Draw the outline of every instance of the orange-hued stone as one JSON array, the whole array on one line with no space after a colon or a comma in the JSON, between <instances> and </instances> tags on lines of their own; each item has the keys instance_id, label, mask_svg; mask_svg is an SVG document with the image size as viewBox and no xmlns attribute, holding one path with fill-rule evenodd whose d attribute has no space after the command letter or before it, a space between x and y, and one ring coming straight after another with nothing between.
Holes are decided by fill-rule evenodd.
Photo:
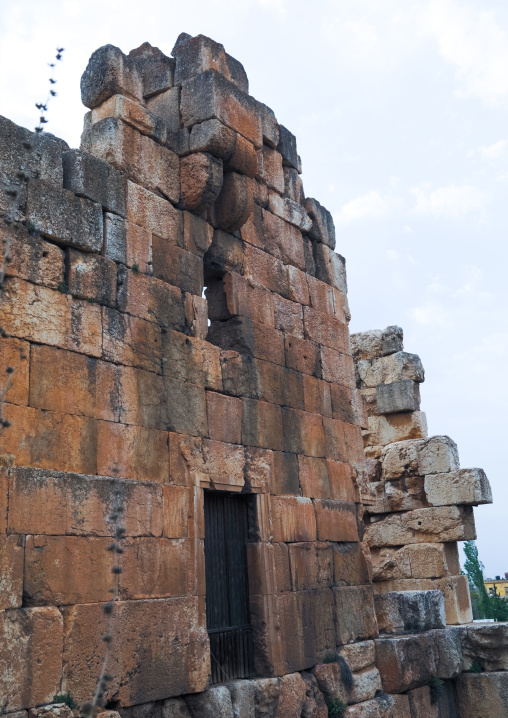
<instances>
[{"instance_id":1,"label":"orange-hued stone","mask_svg":"<svg viewBox=\"0 0 508 718\"><path fill-rule=\"evenodd\" d=\"M13 609L0 612L0 691L2 710L7 712L18 711L38 705L52 702L54 695L59 692L62 663L62 632L63 624L62 617L58 609L53 607Z\"/></svg>"},{"instance_id":2,"label":"orange-hued stone","mask_svg":"<svg viewBox=\"0 0 508 718\"><path fill-rule=\"evenodd\" d=\"M57 346L93 356L100 356L102 351L101 308L86 301L74 299L69 295L45 287L34 285L20 279L14 278L7 281L0 306L0 324L7 333L15 337L50 345Z\"/></svg>"},{"instance_id":3,"label":"orange-hued stone","mask_svg":"<svg viewBox=\"0 0 508 718\"><path fill-rule=\"evenodd\" d=\"M291 409L283 409L283 419L284 447L286 451L297 453L301 453L308 456L323 457L327 455L325 444L325 436L323 428L323 418L319 415Z\"/></svg>"},{"instance_id":4,"label":"orange-hued stone","mask_svg":"<svg viewBox=\"0 0 508 718\"><path fill-rule=\"evenodd\" d=\"M243 253L243 264L245 276L271 291L287 296L289 292L289 287L286 267L281 261L270 254L255 247L249 244L245 243Z\"/></svg>"},{"instance_id":5,"label":"orange-hued stone","mask_svg":"<svg viewBox=\"0 0 508 718\"><path fill-rule=\"evenodd\" d=\"M316 519L313 502L309 498L297 497L281 497L273 496L271 500L272 514L273 540L277 542L316 541Z\"/></svg>"},{"instance_id":6,"label":"orange-hued stone","mask_svg":"<svg viewBox=\"0 0 508 718\"><path fill-rule=\"evenodd\" d=\"M305 411L312 413L321 414L330 417L332 416L332 409L330 387L328 383L312 376L304 375L303 380L304 399L305 405Z\"/></svg>"},{"instance_id":7,"label":"orange-hued stone","mask_svg":"<svg viewBox=\"0 0 508 718\"><path fill-rule=\"evenodd\" d=\"M152 238L152 232L131 222L126 222L126 262L128 267L137 266L140 272L147 274L153 274Z\"/></svg>"},{"instance_id":8,"label":"orange-hued stone","mask_svg":"<svg viewBox=\"0 0 508 718\"><path fill-rule=\"evenodd\" d=\"M117 602L113 615L113 648L108 670L114 677L106 692L106 700L114 695L122 706L139 704L187 693L203 691L208 683L209 663L208 639L197 597ZM93 693L104 655L104 644L100 637L107 629L107 621L100 605L89 604L63 608L65 631L62 692L70 691L77 702L87 700Z\"/></svg>"},{"instance_id":9,"label":"orange-hued stone","mask_svg":"<svg viewBox=\"0 0 508 718\"><path fill-rule=\"evenodd\" d=\"M350 542L359 540L355 504L350 502L326 500L315 500L314 505L315 505L317 528L317 538L321 541L341 541Z\"/></svg>"},{"instance_id":10,"label":"orange-hued stone","mask_svg":"<svg viewBox=\"0 0 508 718\"><path fill-rule=\"evenodd\" d=\"M274 328L274 314L273 295L266 289L250 280L235 274L227 274L224 278L223 283L227 304L227 308L231 316L243 316L270 327Z\"/></svg>"},{"instance_id":11,"label":"orange-hued stone","mask_svg":"<svg viewBox=\"0 0 508 718\"><path fill-rule=\"evenodd\" d=\"M64 281L64 252L57 246L42 239L37 235L28 231L24 225L18 224L7 227L3 222L0 226L0 245L9 240L9 253L11 261L6 268L6 275L24 279L34 284L39 284L50 288L57 289L59 284Z\"/></svg>"},{"instance_id":12,"label":"orange-hued stone","mask_svg":"<svg viewBox=\"0 0 508 718\"><path fill-rule=\"evenodd\" d=\"M331 544L318 542L306 542L304 543L296 543L289 545L289 556L293 590L297 591L329 587L333 585L333 549Z\"/></svg>"},{"instance_id":13,"label":"orange-hued stone","mask_svg":"<svg viewBox=\"0 0 508 718\"><path fill-rule=\"evenodd\" d=\"M228 487L233 491L239 491L243 487L245 482L244 471L245 459L244 448L241 446L203 439L203 448L204 466L206 473L206 477L205 481L213 486L225 488Z\"/></svg>"},{"instance_id":14,"label":"orange-hued stone","mask_svg":"<svg viewBox=\"0 0 508 718\"><path fill-rule=\"evenodd\" d=\"M335 316L334 307L334 303L333 288L329 285L309 275L307 279L310 298L310 306L317 311L331 316Z\"/></svg>"},{"instance_id":15,"label":"orange-hued stone","mask_svg":"<svg viewBox=\"0 0 508 718\"><path fill-rule=\"evenodd\" d=\"M204 595L204 549L202 540L186 539L174 539L141 537L125 539L121 544L124 552L121 558L122 572L119 579L119 595L124 600L155 598L165 598L190 595Z\"/></svg>"},{"instance_id":16,"label":"orange-hued stone","mask_svg":"<svg viewBox=\"0 0 508 718\"><path fill-rule=\"evenodd\" d=\"M244 399L243 404L242 433L242 443L248 446L253 446L275 450L283 450L282 424L282 416L280 406L266 402L252 399Z\"/></svg>"},{"instance_id":17,"label":"orange-hued stone","mask_svg":"<svg viewBox=\"0 0 508 718\"><path fill-rule=\"evenodd\" d=\"M299 475L301 488L303 495L312 498L330 498L330 489L326 459L320 458L308 457L299 455L298 459L299 465Z\"/></svg>"},{"instance_id":18,"label":"orange-hued stone","mask_svg":"<svg viewBox=\"0 0 508 718\"><path fill-rule=\"evenodd\" d=\"M253 447L245 447L245 480L247 488L254 493L269 493L270 487L274 471L274 451Z\"/></svg>"},{"instance_id":19,"label":"orange-hued stone","mask_svg":"<svg viewBox=\"0 0 508 718\"><path fill-rule=\"evenodd\" d=\"M163 482L169 479L169 460L168 433L163 431L102 421L97 421L97 473L124 478Z\"/></svg>"},{"instance_id":20,"label":"orange-hued stone","mask_svg":"<svg viewBox=\"0 0 508 718\"><path fill-rule=\"evenodd\" d=\"M356 495L353 480L353 471L351 465L347 463L339 462L330 459L326 461L328 473L330 492L330 498L334 500L349 501L355 501Z\"/></svg>"},{"instance_id":21,"label":"orange-hued stone","mask_svg":"<svg viewBox=\"0 0 508 718\"><path fill-rule=\"evenodd\" d=\"M203 276L203 260L201 255L190 252L154 235L153 240L153 272L154 276L170 284L178 287L183 291L189 292L198 296L202 294L204 281Z\"/></svg>"},{"instance_id":22,"label":"orange-hued stone","mask_svg":"<svg viewBox=\"0 0 508 718\"><path fill-rule=\"evenodd\" d=\"M109 361L130 366L139 367L157 373L162 373L161 328L152 322L104 307L103 312L103 358Z\"/></svg>"},{"instance_id":23,"label":"orange-hued stone","mask_svg":"<svg viewBox=\"0 0 508 718\"><path fill-rule=\"evenodd\" d=\"M366 584L371 582L370 571L370 557L367 558L362 549L362 545L357 542L345 543L333 543L333 549L334 571L334 584L337 586L352 586Z\"/></svg>"},{"instance_id":24,"label":"orange-hued stone","mask_svg":"<svg viewBox=\"0 0 508 718\"><path fill-rule=\"evenodd\" d=\"M345 353L349 353L349 334L347 324L342 323L334 317L314 309L313 307L303 307L304 319L304 325L305 337L311 340L338 351Z\"/></svg>"},{"instance_id":25,"label":"orange-hued stone","mask_svg":"<svg viewBox=\"0 0 508 718\"><path fill-rule=\"evenodd\" d=\"M288 298L303 305L308 305L310 301L308 284L307 283L307 274L299 269L288 264L287 268L289 288Z\"/></svg>"},{"instance_id":26,"label":"orange-hued stone","mask_svg":"<svg viewBox=\"0 0 508 718\"><path fill-rule=\"evenodd\" d=\"M7 468L0 467L0 534L6 533L7 527L8 510L9 508L8 503L9 493L8 470Z\"/></svg>"},{"instance_id":27,"label":"orange-hued stone","mask_svg":"<svg viewBox=\"0 0 508 718\"><path fill-rule=\"evenodd\" d=\"M176 485L185 486L199 486L200 482L206 480L206 471L204 465L202 439L198 437L169 432L170 479L170 482Z\"/></svg>"},{"instance_id":28,"label":"orange-hued stone","mask_svg":"<svg viewBox=\"0 0 508 718\"><path fill-rule=\"evenodd\" d=\"M337 383L353 389L355 388L355 382L354 367L352 358L337 348L333 348L322 346L321 353L322 377L327 381Z\"/></svg>"},{"instance_id":29,"label":"orange-hued stone","mask_svg":"<svg viewBox=\"0 0 508 718\"><path fill-rule=\"evenodd\" d=\"M157 278L129 270L124 270L118 274L119 282L117 306L120 310L129 314L163 326L178 329L183 329L185 324L185 316L183 298L181 290Z\"/></svg>"},{"instance_id":30,"label":"orange-hued stone","mask_svg":"<svg viewBox=\"0 0 508 718\"><path fill-rule=\"evenodd\" d=\"M163 511L162 488L160 484L116 479L108 477L89 476L26 468L13 468L8 470L9 495L8 533L46 535L112 536L115 528L107 522L107 518L119 499L123 509L123 521L127 536L162 536Z\"/></svg>"},{"instance_id":31,"label":"orange-hued stone","mask_svg":"<svg viewBox=\"0 0 508 718\"><path fill-rule=\"evenodd\" d=\"M117 578L111 572L116 556L106 548L112 543L110 538L103 538L84 536L58 536L36 535L27 537L25 549L24 584L24 603L31 606L52 605L68 605L78 603L95 603L109 600L109 589L116 584Z\"/></svg>"},{"instance_id":32,"label":"orange-hued stone","mask_svg":"<svg viewBox=\"0 0 508 718\"><path fill-rule=\"evenodd\" d=\"M29 372L30 344L27 342L12 338L2 338L0 345L0 383L3 401L14 404L23 405L28 405ZM7 370L12 368L14 371L8 374Z\"/></svg>"},{"instance_id":33,"label":"orange-hued stone","mask_svg":"<svg viewBox=\"0 0 508 718\"><path fill-rule=\"evenodd\" d=\"M228 443L241 443L242 425L242 413L243 405L240 399L221 394L211 391L206 391L207 411L209 434L211 439Z\"/></svg>"},{"instance_id":34,"label":"orange-hued stone","mask_svg":"<svg viewBox=\"0 0 508 718\"><path fill-rule=\"evenodd\" d=\"M274 548L272 544L261 542L247 543L247 561L249 581L249 591L251 595L269 595L277 592L276 583L274 552Z\"/></svg>"},{"instance_id":35,"label":"orange-hued stone","mask_svg":"<svg viewBox=\"0 0 508 718\"><path fill-rule=\"evenodd\" d=\"M139 185L129 181L127 195L127 220L148 230L159 237L169 240L175 244L181 243L182 223L181 211L175 209L168 201Z\"/></svg>"},{"instance_id":36,"label":"orange-hued stone","mask_svg":"<svg viewBox=\"0 0 508 718\"><path fill-rule=\"evenodd\" d=\"M165 485L163 489L164 507L164 524L163 533L166 538L191 538L204 539L204 515L203 492L201 488L194 486L189 487L170 485Z\"/></svg>"},{"instance_id":37,"label":"orange-hued stone","mask_svg":"<svg viewBox=\"0 0 508 718\"><path fill-rule=\"evenodd\" d=\"M303 322L303 314L302 305L278 295L274 293L274 324L276 328L282 331L287 335L295 336L301 339L304 339Z\"/></svg>"},{"instance_id":38,"label":"orange-hued stone","mask_svg":"<svg viewBox=\"0 0 508 718\"><path fill-rule=\"evenodd\" d=\"M0 610L11 608L16 608L22 606L24 546L25 541L24 536L0 534Z\"/></svg>"},{"instance_id":39,"label":"orange-hued stone","mask_svg":"<svg viewBox=\"0 0 508 718\"><path fill-rule=\"evenodd\" d=\"M206 341L197 337L190 337L180 332L169 330L163 336L162 346L163 356L163 375L182 381L188 382L218 391L222 391L222 382L220 362L220 349Z\"/></svg>"},{"instance_id":40,"label":"orange-hued stone","mask_svg":"<svg viewBox=\"0 0 508 718\"><path fill-rule=\"evenodd\" d=\"M97 427L95 421L86 417L43 411L29 407L23 407L7 404L4 407L4 416L12 425L2 433L2 450L15 455L15 464L64 471L75 471L81 473L97 473Z\"/></svg>"},{"instance_id":41,"label":"orange-hued stone","mask_svg":"<svg viewBox=\"0 0 508 718\"><path fill-rule=\"evenodd\" d=\"M289 336L285 338L285 345L286 365L291 368L303 373L319 377L321 376L320 354L318 345L312 342L292 336Z\"/></svg>"}]
</instances>

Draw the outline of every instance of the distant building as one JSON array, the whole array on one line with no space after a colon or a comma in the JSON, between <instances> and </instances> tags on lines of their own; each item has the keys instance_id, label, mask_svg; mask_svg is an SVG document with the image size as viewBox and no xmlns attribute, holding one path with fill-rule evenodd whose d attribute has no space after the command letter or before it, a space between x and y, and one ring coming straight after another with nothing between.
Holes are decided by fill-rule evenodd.
<instances>
[{"instance_id":1,"label":"distant building","mask_svg":"<svg viewBox=\"0 0 508 718\"><path fill-rule=\"evenodd\" d=\"M503 580L500 576L497 576L493 579L487 578L484 582L486 588L489 594L494 594L496 589L499 596L508 599L508 572L505 572Z\"/></svg>"}]
</instances>

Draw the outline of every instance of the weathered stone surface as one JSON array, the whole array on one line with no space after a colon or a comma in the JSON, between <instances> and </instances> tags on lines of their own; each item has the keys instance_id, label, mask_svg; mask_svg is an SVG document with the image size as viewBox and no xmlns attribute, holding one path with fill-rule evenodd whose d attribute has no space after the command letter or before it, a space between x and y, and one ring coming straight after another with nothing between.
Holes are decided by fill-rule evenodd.
<instances>
[{"instance_id":1,"label":"weathered stone surface","mask_svg":"<svg viewBox=\"0 0 508 718\"><path fill-rule=\"evenodd\" d=\"M33 232L27 231L26 227L18 224L8 227L2 222L0 226L0 242L3 247L8 241L10 261L6 267L6 276L15 277L50 288L55 289L64 283L64 255L61 249L55 245L42 239Z\"/></svg>"},{"instance_id":2,"label":"weathered stone surface","mask_svg":"<svg viewBox=\"0 0 508 718\"><path fill-rule=\"evenodd\" d=\"M420 395L418 383L412 381L408 379L403 379L387 384L380 384L376 386L377 404L377 410L379 414L391 414L400 412L419 411L420 407Z\"/></svg>"},{"instance_id":3,"label":"weathered stone surface","mask_svg":"<svg viewBox=\"0 0 508 718\"><path fill-rule=\"evenodd\" d=\"M439 506L460 504L461 505L474 505L492 503L492 494L489 482L483 470L479 469L459 469L445 474L431 474L425 477L424 487L427 500L431 506Z\"/></svg>"},{"instance_id":4,"label":"weathered stone surface","mask_svg":"<svg viewBox=\"0 0 508 718\"><path fill-rule=\"evenodd\" d=\"M354 356L356 360L371 360L399 352L403 351L403 330L397 326L390 326L383 330L373 330L357 333L351 335L351 344Z\"/></svg>"},{"instance_id":5,"label":"weathered stone surface","mask_svg":"<svg viewBox=\"0 0 508 718\"><path fill-rule=\"evenodd\" d=\"M143 703L168 697L168 693L177 695L204 690L208 681L209 663L208 639L198 611L198 599L194 597L156 600L117 602L114 613L116 649L110 660L110 671L114 677L107 689L106 696L117 695L122 704ZM86 700L93 690L104 650L100 636L106 629L106 619L100 605L89 604L63 608L65 634L62 688L65 693L69 689L76 700ZM129 674L129 681L123 680Z\"/></svg>"},{"instance_id":6,"label":"weathered stone surface","mask_svg":"<svg viewBox=\"0 0 508 718\"><path fill-rule=\"evenodd\" d=\"M209 69L182 83L181 110L184 127L189 127L210 119L217 119L249 140L259 149L262 145L262 139L261 116L255 100L213 69Z\"/></svg>"},{"instance_id":7,"label":"weathered stone surface","mask_svg":"<svg viewBox=\"0 0 508 718\"><path fill-rule=\"evenodd\" d=\"M236 133L217 119L210 119L193 126L190 135L190 146L191 152L206 152L216 157L225 161L231 157L234 151L236 143Z\"/></svg>"},{"instance_id":8,"label":"weathered stone surface","mask_svg":"<svg viewBox=\"0 0 508 718\"><path fill-rule=\"evenodd\" d=\"M379 594L375 596L375 604L376 616L380 633L385 634L417 633L446 626L443 594L439 590L434 591L410 591Z\"/></svg>"},{"instance_id":9,"label":"weathered stone surface","mask_svg":"<svg viewBox=\"0 0 508 718\"><path fill-rule=\"evenodd\" d=\"M199 152L182 159L180 164L181 180L181 199L185 208L199 214L214 203L218 197L222 188L223 178L222 162L209 154Z\"/></svg>"},{"instance_id":10,"label":"weathered stone surface","mask_svg":"<svg viewBox=\"0 0 508 718\"><path fill-rule=\"evenodd\" d=\"M184 81L210 69L220 73L244 92L248 93L248 79L242 64L237 60L226 53L222 45L203 35L192 37L182 33L177 40L172 53L176 60L175 75L175 84L179 84Z\"/></svg>"},{"instance_id":11,"label":"weathered stone surface","mask_svg":"<svg viewBox=\"0 0 508 718\"><path fill-rule=\"evenodd\" d=\"M345 259L333 250L324 244L320 243L315 243L313 248L316 265L316 278L334 287L340 292L347 294L347 285L345 263Z\"/></svg>"},{"instance_id":12,"label":"weathered stone surface","mask_svg":"<svg viewBox=\"0 0 508 718\"><path fill-rule=\"evenodd\" d=\"M164 126L168 133L178 133L180 130L180 114L179 110L180 102L180 88L177 87L173 88L169 88L153 96L147 100L147 106L151 113L152 113L162 120ZM172 146L170 149L174 149Z\"/></svg>"},{"instance_id":13,"label":"weathered stone surface","mask_svg":"<svg viewBox=\"0 0 508 718\"><path fill-rule=\"evenodd\" d=\"M194 695L187 695L186 702L190 710L192 718L206 718L213 715L220 716L226 718L233 718L234 716L232 701L230 692L226 686L212 687L202 693Z\"/></svg>"},{"instance_id":14,"label":"weathered stone surface","mask_svg":"<svg viewBox=\"0 0 508 718\"><path fill-rule=\"evenodd\" d=\"M278 497L274 496L271 503L272 507L273 537L273 541L279 541L292 542L299 541L316 541L316 519L313 505L311 499L300 497Z\"/></svg>"},{"instance_id":15,"label":"weathered stone surface","mask_svg":"<svg viewBox=\"0 0 508 718\"><path fill-rule=\"evenodd\" d=\"M129 57L133 58L141 76L143 81L143 94L145 98L150 97L156 93L159 93L173 86L173 82L175 59L165 56L158 47L155 47L146 42L139 47L129 52Z\"/></svg>"},{"instance_id":16,"label":"weathered stone surface","mask_svg":"<svg viewBox=\"0 0 508 718\"><path fill-rule=\"evenodd\" d=\"M335 229L332 216L330 212L316 200L308 197L305 201L305 208L312 221L312 225L309 236L312 241L327 245L331 250L335 250Z\"/></svg>"},{"instance_id":17,"label":"weathered stone surface","mask_svg":"<svg viewBox=\"0 0 508 718\"><path fill-rule=\"evenodd\" d=\"M23 582L24 546L24 537L15 535L0 535L0 609L19 608L22 604Z\"/></svg>"},{"instance_id":18,"label":"weathered stone surface","mask_svg":"<svg viewBox=\"0 0 508 718\"><path fill-rule=\"evenodd\" d=\"M376 446L383 447L392 443L412 439L426 438L428 432L426 414L423 412L414 411L416 412L391 414L386 416L368 416L368 427L364 433L364 441L367 446Z\"/></svg>"},{"instance_id":19,"label":"weathered stone surface","mask_svg":"<svg viewBox=\"0 0 508 718\"><path fill-rule=\"evenodd\" d=\"M375 662L375 645L374 641L365 641L343 646L340 650L340 654L347 662L350 668L353 672L360 671L367 667L372 666Z\"/></svg>"},{"instance_id":20,"label":"weathered stone surface","mask_svg":"<svg viewBox=\"0 0 508 718\"><path fill-rule=\"evenodd\" d=\"M204 282L203 273L203 264L201 256L175 246L170 242L153 235L153 273L155 277L194 295L201 296Z\"/></svg>"},{"instance_id":21,"label":"weathered stone surface","mask_svg":"<svg viewBox=\"0 0 508 718\"><path fill-rule=\"evenodd\" d=\"M328 718L328 709L323 695L319 689L315 676L309 673L303 673L302 676L306 685L306 696L302 711L302 718Z\"/></svg>"},{"instance_id":22,"label":"weathered stone surface","mask_svg":"<svg viewBox=\"0 0 508 718\"><path fill-rule=\"evenodd\" d=\"M70 191L56 188L51 184L42 180L31 180L28 184L27 207L27 219L35 230L54 241L90 252L99 252L103 244L103 223L101 206L97 203L83 197L77 197Z\"/></svg>"},{"instance_id":23,"label":"weathered stone surface","mask_svg":"<svg viewBox=\"0 0 508 718\"><path fill-rule=\"evenodd\" d=\"M122 95L113 95L91 111L85 118L84 129L82 140L83 146L89 139L88 131L94 125L108 118L114 118L148 136L154 138L160 142L164 142L166 131L161 120L138 103ZM105 129L110 131L112 127L123 128L121 123L110 122L102 124L100 128L96 128L100 136ZM136 137L131 132L131 137ZM91 132L92 138L95 132Z\"/></svg>"},{"instance_id":24,"label":"weathered stone surface","mask_svg":"<svg viewBox=\"0 0 508 718\"><path fill-rule=\"evenodd\" d=\"M462 674L456 681L457 691L458 708L461 718L476 718L480 716L487 716L491 718L504 718L506 714L506 708L508 704L508 672L496 672L490 673Z\"/></svg>"},{"instance_id":25,"label":"weathered stone surface","mask_svg":"<svg viewBox=\"0 0 508 718\"><path fill-rule=\"evenodd\" d=\"M283 197L275 192L269 190L268 203L268 209L275 215L306 233L312 227L312 220L301 205L287 197ZM327 260L331 259L328 257L323 260L321 269L323 276L318 277L324 280L325 276L330 277L335 275L335 266L332 271Z\"/></svg>"},{"instance_id":26,"label":"weathered stone surface","mask_svg":"<svg viewBox=\"0 0 508 718\"><path fill-rule=\"evenodd\" d=\"M476 537L472 510L468 507L446 507L424 508L399 514L394 514L366 526L366 537L370 546L399 546L412 543L425 543L470 540Z\"/></svg>"},{"instance_id":27,"label":"weathered stone surface","mask_svg":"<svg viewBox=\"0 0 508 718\"><path fill-rule=\"evenodd\" d=\"M385 384L394 382L403 379L407 379L417 382L422 382L424 379L424 372L420 358L416 355L401 351L392 354L371 360L361 359L357 361L357 367L359 375L363 388L375 387L379 384Z\"/></svg>"},{"instance_id":28,"label":"weathered stone surface","mask_svg":"<svg viewBox=\"0 0 508 718\"><path fill-rule=\"evenodd\" d=\"M429 686L422 686L422 687L414 689L408 692L408 696L411 714L411 716L417 718L421 717L432 718L439 718L437 702L434 700Z\"/></svg>"},{"instance_id":29,"label":"weathered stone surface","mask_svg":"<svg viewBox=\"0 0 508 718\"><path fill-rule=\"evenodd\" d=\"M275 717L278 718L292 718L295 716L300 715L305 701L306 693L306 685L300 674L294 673L282 677L280 681L280 691L279 700Z\"/></svg>"},{"instance_id":30,"label":"weathered stone surface","mask_svg":"<svg viewBox=\"0 0 508 718\"><path fill-rule=\"evenodd\" d=\"M335 599L337 643L341 645L356 641L374 637L378 635L378 629L375 615L373 590L371 586L348 586L333 589Z\"/></svg>"},{"instance_id":31,"label":"weathered stone surface","mask_svg":"<svg viewBox=\"0 0 508 718\"><path fill-rule=\"evenodd\" d=\"M460 571L457 544L450 541L450 543L432 543L412 544L399 548L390 548L372 549L371 553L374 571L374 579L380 581L401 578L437 578L448 576L458 575Z\"/></svg>"},{"instance_id":32,"label":"weathered stone surface","mask_svg":"<svg viewBox=\"0 0 508 718\"><path fill-rule=\"evenodd\" d=\"M112 95L119 94L126 95L142 102L143 94L142 81L136 64L134 60L124 55L120 49L112 45L105 45L94 52L81 79L81 95L83 104L87 107L94 108Z\"/></svg>"},{"instance_id":33,"label":"weathered stone surface","mask_svg":"<svg viewBox=\"0 0 508 718\"><path fill-rule=\"evenodd\" d=\"M486 672L508 671L508 623L489 623L464 626L460 632L462 648L467 671L475 660L479 662Z\"/></svg>"},{"instance_id":34,"label":"weathered stone surface","mask_svg":"<svg viewBox=\"0 0 508 718\"><path fill-rule=\"evenodd\" d=\"M233 153L228 159L225 164L226 171L235 171L254 179L258 173L258 157L255 146L240 134L236 134L236 139Z\"/></svg>"},{"instance_id":35,"label":"weathered stone surface","mask_svg":"<svg viewBox=\"0 0 508 718\"><path fill-rule=\"evenodd\" d=\"M109 361L124 365L137 367L160 374L162 373L161 329L157 324L104 307L102 316L103 322L102 330L103 350L103 358Z\"/></svg>"},{"instance_id":36,"label":"weathered stone surface","mask_svg":"<svg viewBox=\"0 0 508 718\"><path fill-rule=\"evenodd\" d=\"M215 226L226 231L231 232L238 230L246 223L254 208L252 181L248 178L235 172L227 172L224 176L222 186L215 205Z\"/></svg>"},{"instance_id":37,"label":"weathered stone surface","mask_svg":"<svg viewBox=\"0 0 508 718\"><path fill-rule=\"evenodd\" d=\"M418 468L421 475L445 473L459 469L459 461L457 445L453 440L446 436L434 436L429 438L426 442L418 446Z\"/></svg>"},{"instance_id":38,"label":"weathered stone surface","mask_svg":"<svg viewBox=\"0 0 508 718\"><path fill-rule=\"evenodd\" d=\"M255 681L247 680L242 680L228 683L227 687L231 695L234 718L255 718L255 702L256 686Z\"/></svg>"},{"instance_id":39,"label":"weathered stone surface","mask_svg":"<svg viewBox=\"0 0 508 718\"><path fill-rule=\"evenodd\" d=\"M69 290L70 294L80 299L86 299L90 302L109 306L114 308L116 303L117 277L117 270L116 265L111 259L98 255L92 255L70 249L68 253L69 283Z\"/></svg>"},{"instance_id":40,"label":"weathered stone surface","mask_svg":"<svg viewBox=\"0 0 508 718\"><path fill-rule=\"evenodd\" d=\"M281 125L279 125L279 140L277 146L277 150L282 156L284 165L290 166L297 170L301 170L297 151L296 138L288 129Z\"/></svg>"},{"instance_id":41,"label":"weathered stone surface","mask_svg":"<svg viewBox=\"0 0 508 718\"><path fill-rule=\"evenodd\" d=\"M167 328L183 330L185 326L185 317L184 302L181 290L160 279L148 276L128 269L120 265L117 274L118 279L117 294L117 308L121 311Z\"/></svg>"},{"instance_id":42,"label":"weathered stone surface","mask_svg":"<svg viewBox=\"0 0 508 718\"><path fill-rule=\"evenodd\" d=\"M279 699L280 689L280 680L276 678L269 678L255 680L255 718L274 718Z\"/></svg>"},{"instance_id":43,"label":"weathered stone surface","mask_svg":"<svg viewBox=\"0 0 508 718\"><path fill-rule=\"evenodd\" d=\"M62 154L64 172L63 183L64 188L76 194L87 198L102 205L106 211L125 217L126 211L126 177L107 163L87 153L76 150L71 150Z\"/></svg>"},{"instance_id":44,"label":"weathered stone surface","mask_svg":"<svg viewBox=\"0 0 508 718\"><path fill-rule=\"evenodd\" d=\"M183 698L173 698L164 701L162 705L162 718L191 718L191 714L189 709Z\"/></svg>"},{"instance_id":45,"label":"weathered stone surface","mask_svg":"<svg viewBox=\"0 0 508 718\"><path fill-rule=\"evenodd\" d=\"M50 702L59 689L62 663L62 617L57 608L51 607L24 609L13 609L0 612L0 685L1 707L4 712L17 711Z\"/></svg>"}]
</instances>

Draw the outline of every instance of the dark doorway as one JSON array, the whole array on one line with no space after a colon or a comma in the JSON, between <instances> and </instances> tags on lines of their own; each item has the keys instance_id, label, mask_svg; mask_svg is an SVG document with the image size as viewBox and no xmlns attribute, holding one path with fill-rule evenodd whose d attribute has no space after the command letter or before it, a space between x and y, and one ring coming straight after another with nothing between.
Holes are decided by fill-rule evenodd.
<instances>
[{"instance_id":1,"label":"dark doorway","mask_svg":"<svg viewBox=\"0 0 508 718\"><path fill-rule=\"evenodd\" d=\"M246 547L248 540L248 497L244 495L225 494L221 492L205 491L205 547L207 628L210 641L212 683L220 683L233 679L250 677L253 673L252 629L250 623Z\"/></svg>"}]
</instances>

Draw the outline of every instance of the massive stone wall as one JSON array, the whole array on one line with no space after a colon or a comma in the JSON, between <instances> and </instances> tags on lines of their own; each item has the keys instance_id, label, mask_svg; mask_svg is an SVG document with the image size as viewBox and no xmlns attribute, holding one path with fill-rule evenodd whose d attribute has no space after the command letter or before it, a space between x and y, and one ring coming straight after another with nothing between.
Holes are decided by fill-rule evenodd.
<instances>
[{"instance_id":1,"label":"massive stone wall","mask_svg":"<svg viewBox=\"0 0 508 718\"><path fill-rule=\"evenodd\" d=\"M417 390L424 373L416 356L403 353L400 329L356 335L350 344L345 262L336 250L331 213L303 193L295 136L277 122L273 112L249 95L243 66L209 38L180 35L170 58L147 43L126 55L111 45L94 52L80 84L88 110L79 151L50 135L35 135L0 118L0 201L2 242L9 247L8 279L0 301L1 364L16 367L5 398L0 481L0 712L18 717L68 691L80 702L91 697L105 648L101 638L106 620L101 604L108 599L112 568L110 511L120 495L124 507L125 531L107 701L127 718L192 716L320 718L348 703L347 716L473 716L482 675L463 674L480 655L494 701L506 694L506 638L503 627L472 628L467 583L459 574L455 542L475 536L471 505L490 500L488 483L480 470L460 470L455 444L445 437L427 438ZM256 678L208 689L210 658L205 609L203 491L243 493L251 496L251 536L247 553ZM436 699L428 684L432 678L447 681ZM462 673L459 694L451 680Z\"/></svg>"}]
</instances>

